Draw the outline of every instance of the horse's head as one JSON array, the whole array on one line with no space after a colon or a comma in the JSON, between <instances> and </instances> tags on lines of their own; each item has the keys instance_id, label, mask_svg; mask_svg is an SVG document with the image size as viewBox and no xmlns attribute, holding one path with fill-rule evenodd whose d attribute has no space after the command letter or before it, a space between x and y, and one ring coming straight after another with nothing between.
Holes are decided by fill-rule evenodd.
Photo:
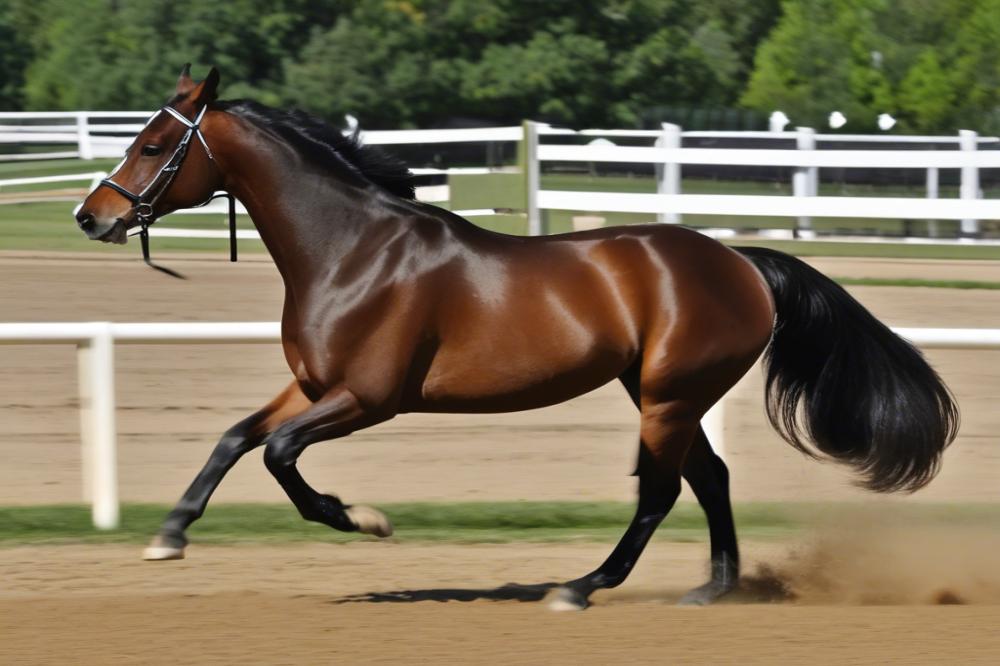
<instances>
[{"instance_id":1,"label":"horse's head","mask_svg":"<svg viewBox=\"0 0 1000 666\"><path fill-rule=\"evenodd\" d=\"M203 203L222 185L222 177L199 126L208 104L216 99L219 74L214 67L202 82L194 82L189 75L189 66L185 66L178 81L175 95L167 105L152 117L127 150L124 159L108 178L86 198L76 215L76 222L89 239L122 244L126 242L128 230L138 226L146 226L159 217L175 210Z\"/></svg>"}]
</instances>

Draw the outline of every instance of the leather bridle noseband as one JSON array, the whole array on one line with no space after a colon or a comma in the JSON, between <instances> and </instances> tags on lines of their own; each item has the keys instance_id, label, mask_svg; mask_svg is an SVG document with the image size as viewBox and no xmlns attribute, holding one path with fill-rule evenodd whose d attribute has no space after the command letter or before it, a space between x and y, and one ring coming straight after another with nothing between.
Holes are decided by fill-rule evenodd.
<instances>
[{"instance_id":1,"label":"leather bridle noseband","mask_svg":"<svg viewBox=\"0 0 1000 666\"><path fill-rule=\"evenodd\" d=\"M166 192L176 177L190 147L192 137L197 137L210 160L216 161L200 128L200 124L207 109L207 104L199 112L192 122L174 108L167 106L156 112L145 124L149 125L161 112L166 112L172 117L187 127L187 129L170 158L148 185L137 194L111 180L128 159L123 160L108 177L101 180L99 186L107 186L123 196L131 202L140 228L139 232L144 262L152 267L175 277L184 277L172 270L153 263L150 258L148 227L158 220L153 208ZM229 201L230 260L235 262L237 257L235 206L235 198L229 193L213 193L203 202L190 207L203 207L216 198L227 197Z\"/></svg>"}]
</instances>

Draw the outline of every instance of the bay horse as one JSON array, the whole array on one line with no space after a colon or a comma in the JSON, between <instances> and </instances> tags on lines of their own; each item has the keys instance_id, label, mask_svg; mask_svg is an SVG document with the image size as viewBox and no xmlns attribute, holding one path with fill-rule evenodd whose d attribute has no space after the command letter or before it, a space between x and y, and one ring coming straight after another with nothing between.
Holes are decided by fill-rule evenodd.
<instances>
[{"instance_id":1,"label":"bay horse","mask_svg":"<svg viewBox=\"0 0 1000 666\"><path fill-rule=\"evenodd\" d=\"M218 73L214 68L202 82L194 82L185 66L172 98L138 135L117 171L86 198L75 219L89 239L124 243L129 229L148 227L158 216L197 204L223 188L244 203L285 284L281 343L293 380L271 402L227 431L143 555L152 560L183 558L186 529L203 514L212 491L243 454L265 444L264 463L304 518L341 530L388 537L393 528L381 512L317 492L304 480L295 463L306 447L412 412L482 413L527 410L562 402L618 379L640 411L637 511L620 542L597 570L555 588L553 608L583 609L593 591L622 584L687 479L708 519L711 556L711 579L684 596L682 603L708 604L737 586L739 558L725 465L712 449L698 421L764 353L767 415L778 432L799 451L848 463L860 473L863 484L874 491L916 490L934 478L943 450L955 438L959 415L949 391L916 349L893 333L832 280L788 254L761 248L730 248L682 226L648 224L538 237L512 236L485 230L450 212L415 200L411 175L401 164L301 112L280 112L250 101L217 101Z\"/></svg>"}]
</instances>

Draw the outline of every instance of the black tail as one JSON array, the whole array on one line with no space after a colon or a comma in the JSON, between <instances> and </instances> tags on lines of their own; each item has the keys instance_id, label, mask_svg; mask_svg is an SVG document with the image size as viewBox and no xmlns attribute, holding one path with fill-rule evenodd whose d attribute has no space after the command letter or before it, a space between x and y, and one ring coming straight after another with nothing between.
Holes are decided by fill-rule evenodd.
<instances>
[{"instance_id":1,"label":"black tail","mask_svg":"<svg viewBox=\"0 0 1000 666\"><path fill-rule=\"evenodd\" d=\"M764 359L767 367L766 399L768 416L773 426L793 447L813 456L808 440L821 452L856 468L863 475L863 486L879 492L920 489L937 474L942 453L957 434L959 415L949 390L917 349L882 324L839 285L803 262L787 254L763 248L735 248L758 267L773 292L778 315L774 335Z\"/></svg>"}]
</instances>

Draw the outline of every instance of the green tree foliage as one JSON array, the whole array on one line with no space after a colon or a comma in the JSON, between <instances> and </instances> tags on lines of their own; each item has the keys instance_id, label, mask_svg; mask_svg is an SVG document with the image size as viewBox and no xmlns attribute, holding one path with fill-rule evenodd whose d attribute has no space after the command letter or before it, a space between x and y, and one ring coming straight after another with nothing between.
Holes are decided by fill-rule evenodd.
<instances>
[{"instance_id":1,"label":"green tree foliage","mask_svg":"<svg viewBox=\"0 0 1000 666\"><path fill-rule=\"evenodd\" d=\"M0 5L23 13L33 6L38 20L22 27L21 35L31 44L33 56L24 73L23 100L28 109L147 109L162 104L184 62L192 62L202 71L213 63L225 72L229 94L251 94L271 103L281 102L276 92L282 85L282 55L297 48L309 26L333 21L347 2L331 0L230 0L216 3L193 0L0 0Z\"/></svg>"},{"instance_id":2,"label":"green tree foliage","mask_svg":"<svg viewBox=\"0 0 1000 666\"><path fill-rule=\"evenodd\" d=\"M797 124L824 127L828 113L838 109L850 119L849 129L872 132L877 114L891 112L906 132L950 132L961 126L1000 132L1000 0L444 0L0 0L0 109L150 109L162 103L184 61L194 63L196 74L215 64L222 71L225 97L251 97L275 106L298 106L338 122L346 112L358 116L365 128L431 126L462 116L487 122L515 123L526 117L578 126L632 126L656 117L652 110L668 107L723 109L741 105L765 114L781 108Z\"/></svg>"},{"instance_id":3,"label":"green tree foliage","mask_svg":"<svg viewBox=\"0 0 1000 666\"><path fill-rule=\"evenodd\" d=\"M196 72L213 63L222 70L227 97L249 96L273 105L297 105L334 120L352 112L368 127L429 126L448 118L465 116L493 122L517 122L527 117L577 125L636 124L645 108L658 105L731 105L738 99L750 71L753 50L777 18L779 0L549 0L545 2L461 0L236 0L221 2L197 0L0 0L0 36L18 48L4 49L0 62L2 105L33 108L143 109L160 104L184 61L194 62Z\"/></svg>"},{"instance_id":4,"label":"green tree foliage","mask_svg":"<svg viewBox=\"0 0 1000 666\"><path fill-rule=\"evenodd\" d=\"M909 0L900 3L889 0L784 0L780 22L757 50L754 71L742 100L748 106L764 112L781 108L796 124L822 126L831 110L841 110L849 119L848 129L873 131L875 116L886 111L899 119L901 130L916 132L951 132L963 125L983 131L1000 131L1000 0Z\"/></svg>"}]
</instances>

